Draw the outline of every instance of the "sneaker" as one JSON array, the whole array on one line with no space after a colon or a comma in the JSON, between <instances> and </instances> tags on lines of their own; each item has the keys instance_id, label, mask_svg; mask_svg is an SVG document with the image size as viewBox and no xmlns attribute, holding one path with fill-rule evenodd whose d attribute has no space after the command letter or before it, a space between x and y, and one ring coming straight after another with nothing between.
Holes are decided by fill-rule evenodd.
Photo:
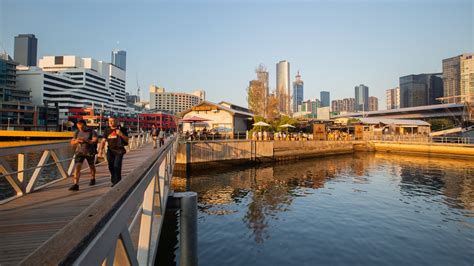
<instances>
[{"instance_id":1,"label":"sneaker","mask_svg":"<svg viewBox=\"0 0 474 266\"><path fill-rule=\"evenodd\" d=\"M72 185L69 189L69 190L74 191L78 191L79 189L79 185L77 184Z\"/></svg>"},{"instance_id":2,"label":"sneaker","mask_svg":"<svg viewBox=\"0 0 474 266\"><path fill-rule=\"evenodd\" d=\"M96 184L96 182L95 178L93 179L91 179L89 183L90 186L92 186Z\"/></svg>"}]
</instances>

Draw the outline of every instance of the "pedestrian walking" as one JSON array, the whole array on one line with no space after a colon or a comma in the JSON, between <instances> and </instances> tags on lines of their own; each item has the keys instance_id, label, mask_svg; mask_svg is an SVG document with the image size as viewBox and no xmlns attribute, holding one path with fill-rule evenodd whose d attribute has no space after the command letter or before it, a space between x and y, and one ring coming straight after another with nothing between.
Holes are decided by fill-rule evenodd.
<instances>
[{"instance_id":1,"label":"pedestrian walking","mask_svg":"<svg viewBox=\"0 0 474 266\"><path fill-rule=\"evenodd\" d=\"M159 138L159 146L161 147L163 144L164 146L165 132L164 130L160 130L158 138Z\"/></svg>"},{"instance_id":2,"label":"pedestrian walking","mask_svg":"<svg viewBox=\"0 0 474 266\"><path fill-rule=\"evenodd\" d=\"M128 144L128 133L126 128L118 126L116 118L111 117L108 121L109 126L104 132L104 137L100 144L99 152L99 156L102 157L106 141L108 145L107 156L108 166L111 176L112 187L116 184L121 181L122 160L126 152L125 148Z\"/></svg>"},{"instance_id":3,"label":"pedestrian walking","mask_svg":"<svg viewBox=\"0 0 474 266\"><path fill-rule=\"evenodd\" d=\"M152 126L151 136L152 134L153 144L153 148L156 149L157 147L158 131L158 130L154 124Z\"/></svg>"},{"instance_id":4,"label":"pedestrian walking","mask_svg":"<svg viewBox=\"0 0 474 266\"><path fill-rule=\"evenodd\" d=\"M79 120L77 123L78 130L75 132L73 137L70 143L76 146L74 160L75 164L74 169L74 175L73 180L74 184L68 189L74 191L79 191L79 181L81 174L81 170L84 160L86 160L89 166L91 177L89 185L95 185L96 181L95 180L96 171L95 164L95 156L97 153L97 132L92 129L87 127L87 124L85 120Z\"/></svg>"}]
</instances>

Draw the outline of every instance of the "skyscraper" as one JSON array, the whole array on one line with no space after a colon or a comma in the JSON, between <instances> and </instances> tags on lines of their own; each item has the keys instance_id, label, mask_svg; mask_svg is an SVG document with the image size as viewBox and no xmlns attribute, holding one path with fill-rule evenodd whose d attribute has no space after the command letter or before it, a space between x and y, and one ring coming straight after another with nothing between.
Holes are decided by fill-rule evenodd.
<instances>
[{"instance_id":1,"label":"skyscraper","mask_svg":"<svg viewBox=\"0 0 474 266\"><path fill-rule=\"evenodd\" d=\"M355 102L356 111L368 111L368 104L369 92L369 88L366 86L362 84L355 87L355 98L356 104Z\"/></svg>"},{"instance_id":2,"label":"skyscraper","mask_svg":"<svg viewBox=\"0 0 474 266\"><path fill-rule=\"evenodd\" d=\"M290 65L288 61L284 60L277 63L276 68L276 83L277 87L276 91L277 93L277 97L279 101L279 108L281 113L289 115L291 111L290 82Z\"/></svg>"},{"instance_id":3,"label":"skyscraper","mask_svg":"<svg viewBox=\"0 0 474 266\"><path fill-rule=\"evenodd\" d=\"M301 105L303 100L304 90L304 83L301 79L301 76L298 70L296 77L295 76L296 80L293 83L293 113L298 112L298 105Z\"/></svg>"},{"instance_id":4,"label":"skyscraper","mask_svg":"<svg viewBox=\"0 0 474 266\"><path fill-rule=\"evenodd\" d=\"M400 108L400 87L396 87L396 88L386 90L386 106L387 110L396 109Z\"/></svg>"},{"instance_id":5,"label":"skyscraper","mask_svg":"<svg viewBox=\"0 0 474 266\"><path fill-rule=\"evenodd\" d=\"M370 96L369 99L369 111L378 111L378 98L374 96Z\"/></svg>"},{"instance_id":6,"label":"skyscraper","mask_svg":"<svg viewBox=\"0 0 474 266\"><path fill-rule=\"evenodd\" d=\"M404 108L407 107L411 107L427 105L439 104L440 102L435 99L443 96L443 83L441 73L432 73L434 74L429 74L409 75L400 77L400 107Z\"/></svg>"},{"instance_id":7,"label":"skyscraper","mask_svg":"<svg viewBox=\"0 0 474 266\"><path fill-rule=\"evenodd\" d=\"M464 55L461 61L461 72L460 91L461 95L465 95L469 97L466 100L472 101L470 102L474 101L474 54L467 54L465 55Z\"/></svg>"},{"instance_id":8,"label":"skyscraper","mask_svg":"<svg viewBox=\"0 0 474 266\"><path fill-rule=\"evenodd\" d=\"M15 37L14 44L14 60L20 64L26 66L37 66L37 40L34 34L20 34Z\"/></svg>"},{"instance_id":9,"label":"skyscraper","mask_svg":"<svg viewBox=\"0 0 474 266\"><path fill-rule=\"evenodd\" d=\"M330 106L330 92L328 91L321 91L320 94L321 103L321 107L326 107Z\"/></svg>"},{"instance_id":10,"label":"skyscraper","mask_svg":"<svg viewBox=\"0 0 474 266\"><path fill-rule=\"evenodd\" d=\"M447 103L454 103L464 101L465 97L455 97L462 95L470 95L472 100L474 96L472 96L474 93L474 53L466 53L454 57L448 58L443 60L443 75L444 97L452 97L447 99Z\"/></svg>"},{"instance_id":11,"label":"skyscraper","mask_svg":"<svg viewBox=\"0 0 474 266\"><path fill-rule=\"evenodd\" d=\"M123 70L126 70L126 51L117 49L113 49L115 50L112 50L111 63L116 66Z\"/></svg>"}]
</instances>

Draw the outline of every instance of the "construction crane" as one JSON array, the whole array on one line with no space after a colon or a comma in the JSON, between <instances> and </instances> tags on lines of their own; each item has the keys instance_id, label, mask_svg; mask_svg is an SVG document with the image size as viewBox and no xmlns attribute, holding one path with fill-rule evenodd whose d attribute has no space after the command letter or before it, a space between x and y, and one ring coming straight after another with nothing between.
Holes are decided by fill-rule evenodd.
<instances>
[{"instance_id":1,"label":"construction crane","mask_svg":"<svg viewBox=\"0 0 474 266\"><path fill-rule=\"evenodd\" d=\"M474 121L474 94L464 94L466 95L461 95L451 96L436 98L437 100L442 102L443 103L449 103L451 99L452 101L453 99L455 103L463 103L464 105L463 114L462 119L465 124L473 123Z\"/></svg>"}]
</instances>

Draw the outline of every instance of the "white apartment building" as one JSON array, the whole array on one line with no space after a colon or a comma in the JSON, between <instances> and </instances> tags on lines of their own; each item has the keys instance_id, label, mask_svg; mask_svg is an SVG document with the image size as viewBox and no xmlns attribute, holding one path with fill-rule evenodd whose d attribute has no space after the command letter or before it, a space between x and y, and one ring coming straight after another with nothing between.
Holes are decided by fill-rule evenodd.
<instances>
[{"instance_id":1,"label":"white apartment building","mask_svg":"<svg viewBox=\"0 0 474 266\"><path fill-rule=\"evenodd\" d=\"M126 103L125 88L125 71L109 63L95 60L91 58L83 58L76 56L46 56L39 60L38 67L19 68L17 73L18 77L18 87L31 90L32 96L33 104L38 105L43 105L45 101L52 103L58 103L60 111L60 119L67 118L68 114L70 108L81 108L94 106L98 108L104 107L104 110L108 111L112 114L122 114L131 112L133 110L127 107Z\"/></svg>"},{"instance_id":2,"label":"white apartment building","mask_svg":"<svg viewBox=\"0 0 474 266\"><path fill-rule=\"evenodd\" d=\"M400 88L398 87L395 88L386 90L386 109L388 110L395 109L399 109L400 107Z\"/></svg>"},{"instance_id":3,"label":"white apartment building","mask_svg":"<svg viewBox=\"0 0 474 266\"><path fill-rule=\"evenodd\" d=\"M187 110L205 100L205 92L201 90L197 90L192 92L191 94L187 93L171 92L166 92L164 88L152 85L150 87L150 109L162 111L167 112L173 114L177 114L186 110Z\"/></svg>"}]
</instances>

